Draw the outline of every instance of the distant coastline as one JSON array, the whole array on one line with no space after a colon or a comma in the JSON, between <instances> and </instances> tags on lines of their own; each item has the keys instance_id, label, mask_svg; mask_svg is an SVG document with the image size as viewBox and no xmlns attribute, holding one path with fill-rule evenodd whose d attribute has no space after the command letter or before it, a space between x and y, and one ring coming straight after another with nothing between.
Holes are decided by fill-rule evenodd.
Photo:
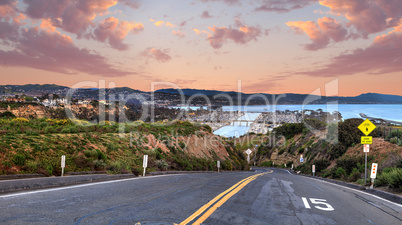
<instances>
[{"instance_id":1,"label":"distant coastline","mask_svg":"<svg viewBox=\"0 0 402 225\"><path fill-rule=\"evenodd\" d=\"M133 94L140 96L148 101L152 100L151 95L153 95L155 102L161 101L166 106L176 106L182 103L182 98L186 104L195 105L206 105L206 99L208 99L208 104L217 105L246 105L263 105L274 101L278 105L303 105L307 99L312 99L308 104L375 104L402 104L402 96L398 95L392 95L376 93L366 93L351 97L333 96L325 96L306 94L285 93L281 94L257 93L251 94L232 91L204 90L198 89L161 89L154 92L148 92L126 87L117 87L112 89L108 88L104 89L106 96L111 95L118 96L122 95L126 96ZM34 84L28 84L26 85L0 85L0 96L25 95L31 96L55 94L63 98L71 88L64 86L46 84L42 85ZM96 100L100 100L100 89L94 88L76 88L74 94L75 97ZM201 95L201 97L196 96Z\"/></svg>"}]
</instances>

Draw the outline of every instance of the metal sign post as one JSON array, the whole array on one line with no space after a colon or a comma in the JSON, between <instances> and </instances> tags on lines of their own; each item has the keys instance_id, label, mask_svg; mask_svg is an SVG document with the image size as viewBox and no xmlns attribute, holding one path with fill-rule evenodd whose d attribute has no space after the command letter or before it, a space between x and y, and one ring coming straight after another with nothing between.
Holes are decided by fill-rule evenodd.
<instances>
[{"instance_id":1,"label":"metal sign post","mask_svg":"<svg viewBox=\"0 0 402 225\"><path fill-rule=\"evenodd\" d=\"M364 144L365 162L365 183L366 185L367 175L367 154L369 151L369 145L366 144L371 143L372 143L372 137L367 136L377 127L368 119L365 120L365 121L358 126L358 129L362 131L365 135L366 136L361 138L361 143Z\"/></svg>"},{"instance_id":2,"label":"metal sign post","mask_svg":"<svg viewBox=\"0 0 402 225\"><path fill-rule=\"evenodd\" d=\"M65 163L65 155L62 155L61 158L61 165L62 171L61 175L63 178L64 173Z\"/></svg>"},{"instance_id":3,"label":"metal sign post","mask_svg":"<svg viewBox=\"0 0 402 225\"><path fill-rule=\"evenodd\" d=\"M366 185L367 173L367 154L369 151L369 145L367 144L364 145L365 160L365 183Z\"/></svg>"},{"instance_id":4,"label":"metal sign post","mask_svg":"<svg viewBox=\"0 0 402 225\"><path fill-rule=\"evenodd\" d=\"M143 176L145 176L146 170L148 159L148 155L144 155L143 160L143 168L144 168L143 172Z\"/></svg>"},{"instance_id":5,"label":"metal sign post","mask_svg":"<svg viewBox=\"0 0 402 225\"><path fill-rule=\"evenodd\" d=\"M218 174L220 171L220 161L217 161Z\"/></svg>"}]
</instances>

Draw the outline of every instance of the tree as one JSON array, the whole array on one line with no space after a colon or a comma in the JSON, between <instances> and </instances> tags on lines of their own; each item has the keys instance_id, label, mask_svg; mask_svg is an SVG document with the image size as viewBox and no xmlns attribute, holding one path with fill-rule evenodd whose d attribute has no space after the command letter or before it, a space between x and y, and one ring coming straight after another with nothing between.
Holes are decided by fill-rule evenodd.
<instances>
[{"instance_id":1,"label":"tree","mask_svg":"<svg viewBox=\"0 0 402 225\"><path fill-rule=\"evenodd\" d=\"M16 117L12 112L8 111L7 111L3 113L0 113L0 118L15 118Z\"/></svg>"},{"instance_id":2,"label":"tree","mask_svg":"<svg viewBox=\"0 0 402 225\"><path fill-rule=\"evenodd\" d=\"M348 119L343 122L340 123L338 129L339 136L338 137L338 141L347 148L351 146L356 143L359 143L361 138L362 134L358 127L363 121L364 120L360 119L355 118L353 119Z\"/></svg>"}]
</instances>

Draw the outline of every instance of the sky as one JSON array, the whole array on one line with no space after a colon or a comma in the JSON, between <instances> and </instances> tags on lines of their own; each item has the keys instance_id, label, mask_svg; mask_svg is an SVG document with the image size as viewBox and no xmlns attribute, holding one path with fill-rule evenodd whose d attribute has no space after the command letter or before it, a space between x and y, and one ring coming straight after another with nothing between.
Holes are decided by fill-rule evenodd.
<instances>
[{"instance_id":1,"label":"sky","mask_svg":"<svg viewBox=\"0 0 402 225\"><path fill-rule=\"evenodd\" d=\"M128 87L145 91L163 88L187 88L274 94L289 93L355 96L369 92L402 95L402 0L202 0L4 0L0 0L0 84L56 84L71 87L87 82L106 83L107 87Z\"/></svg>"}]
</instances>

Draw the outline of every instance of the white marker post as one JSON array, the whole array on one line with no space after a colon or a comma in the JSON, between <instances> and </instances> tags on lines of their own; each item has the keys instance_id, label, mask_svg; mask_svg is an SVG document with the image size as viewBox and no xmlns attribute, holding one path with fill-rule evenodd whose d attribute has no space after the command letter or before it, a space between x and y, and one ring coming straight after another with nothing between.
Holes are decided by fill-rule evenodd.
<instances>
[{"instance_id":1,"label":"white marker post","mask_svg":"<svg viewBox=\"0 0 402 225\"><path fill-rule=\"evenodd\" d=\"M65 163L65 155L62 155L61 158L61 165L62 171L61 175L63 178L64 173Z\"/></svg>"},{"instance_id":2,"label":"white marker post","mask_svg":"<svg viewBox=\"0 0 402 225\"><path fill-rule=\"evenodd\" d=\"M369 151L369 146L368 144L364 144L364 148L363 151L365 154L365 183L366 185L367 173L367 154Z\"/></svg>"},{"instance_id":3,"label":"white marker post","mask_svg":"<svg viewBox=\"0 0 402 225\"><path fill-rule=\"evenodd\" d=\"M315 175L315 165L312 165L312 171L314 177Z\"/></svg>"},{"instance_id":4,"label":"white marker post","mask_svg":"<svg viewBox=\"0 0 402 225\"><path fill-rule=\"evenodd\" d=\"M303 163L304 159L303 160L303 155L300 155L300 162Z\"/></svg>"},{"instance_id":5,"label":"white marker post","mask_svg":"<svg viewBox=\"0 0 402 225\"><path fill-rule=\"evenodd\" d=\"M143 165L144 171L143 172L143 176L145 176L146 170L148 159L148 155L144 155L143 160Z\"/></svg>"},{"instance_id":6,"label":"white marker post","mask_svg":"<svg viewBox=\"0 0 402 225\"><path fill-rule=\"evenodd\" d=\"M250 160L250 154L253 152L249 149L248 148L245 152L247 155L247 161L249 164Z\"/></svg>"},{"instance_id":7,"label":"white marker post","mask_svg":"<svg viewBox=\"0 0 402 225\"><path fill-rule=\"evenodd\" d=\"M220 171L220 161L217 161L218 174Z\"/></svg>"},{"instance_id":8,"label":"white marker post","mask_svg":"<svg viewBox=\"0 0 402 225\"><path fill-rule=\"evenodd\" d=\"M376 177L378 165L377 163L372 163L370 178L371 178L371 184L370 189L373 189L374 181L374 180Z\"/></svg>"}]
</instances>

